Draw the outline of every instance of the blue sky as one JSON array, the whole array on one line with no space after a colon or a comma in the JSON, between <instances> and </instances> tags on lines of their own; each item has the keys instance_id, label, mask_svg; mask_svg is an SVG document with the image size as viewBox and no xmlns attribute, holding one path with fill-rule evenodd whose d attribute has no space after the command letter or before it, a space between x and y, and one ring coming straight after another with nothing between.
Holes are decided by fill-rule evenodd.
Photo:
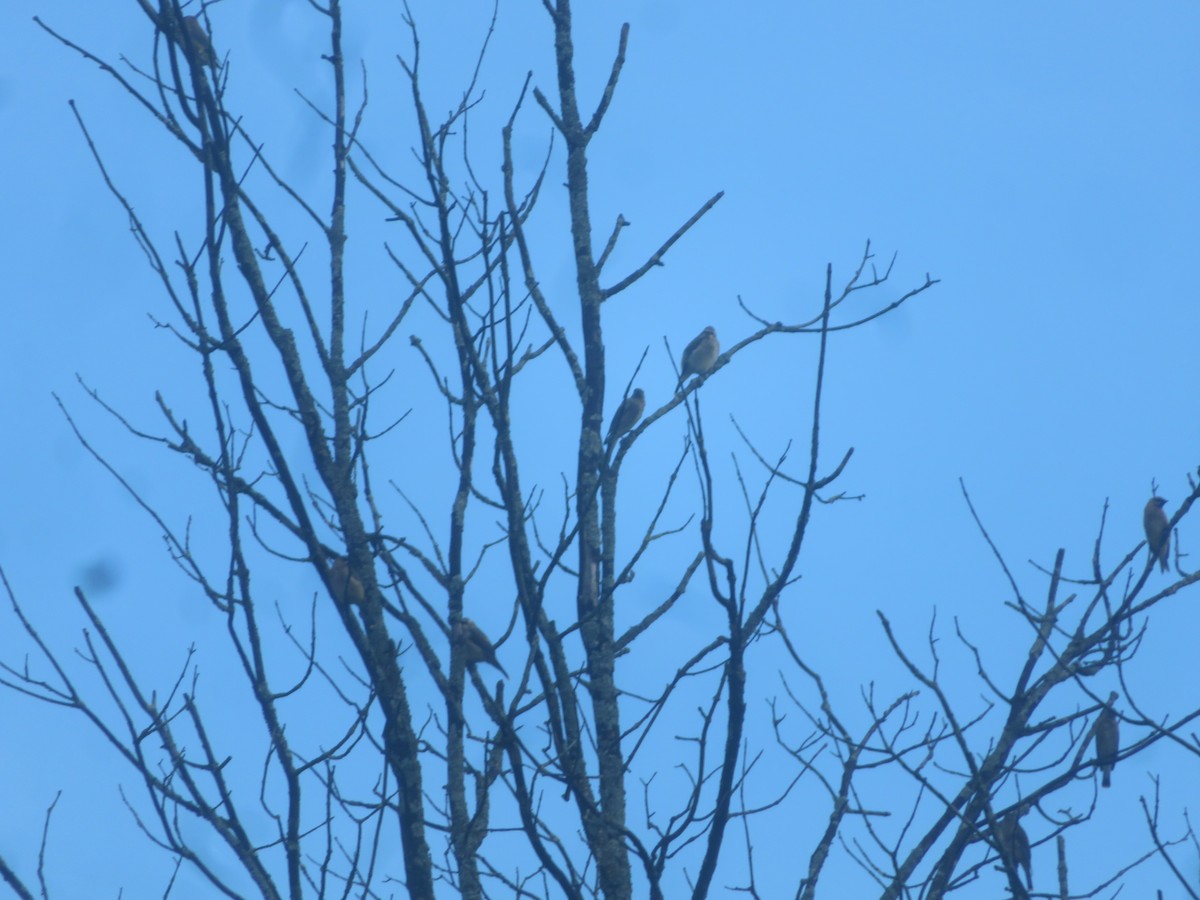
<instances>
[{"instance_id":1,"label":"blue sky","mask_svg":"<svg viewBox=\"0 0 1200 900\"><path fill-rule=\"evenodd\" d=\"M711 2L605 2L576 11L580 85L585 108L597 98L623 21L632 24L629 58L610 116L590 152L598 241L619 213L632 223L608 267L615 274L636 265L716 190L726 196L654 272L606 309L610 396L650 347L640 381L651 409L669 400L672 381L661 337L676 350L709 323L728 345L753 330L736 298L769 319L808 319L819 303L826 262L844 282L869 239L881 265L898 253L890 284L853 302L871 308L932 276L942 283L887 318L831 342L823 447L826 462L856 449L839 488L866 499L819 508L787 614L801 646L854 715L861 684L890 696L910 688L881 637L876 609L920 652L933 615L965 705L985 693L954 639L953 621L987 644L992 666L1010 677L1025 655L1025 628L1007 607L1008 587L961 499L960 476L1024 591L1040 600L1045 583L1027 559L1048 567L1064 546L1067 571L1085 576L1104 503L1110 504L1104 554L1113 563L1141 539L1140 513L1154 481L1172 513L1200 459L1196 339L1200 326L1193 262L1200 233L1199 7L1194 4L867 2L760 4L747 11ZM153 35L134 3L10 0L0 10L0 157L7 224L0 254L7 280L0 348L8 373L0 407L11 437L0 445L0 565L44 634L61 648L80 645L82 622L70 591L103 567L114 581L93 596L147 679L168 684L194 642L218 694L221 627L165 555L159 530L77 443L52 397L57 393L95 444L178 527L210 503L205 483L159 449L134 441L85 398L76 373L137 424L155 425L154 390L185 411L198 402L196 367L174 340L150 321L170 312L90 158L66 102L75 99L118 183L165 246L174 228L194 243L201 175L108 78L35 27L33 14L108 60L149 61ZM12 813L0 825L0 854L31 875L42 811L61 787L48 864L61 896L158 895L164 871L132 864L149 853L129 824L114 785L132 781L74 716L1 692L0 788ZM211 8L216 46L234 65L230 98L293 182L324 206L328 138L292 87L319 101L327 96L321 27L302 0L230 0ZM728 419L730 415L773 457L791 436L806 444L815 343L782 339L753 347L703 388L711 453L728 479L731 453L754 470ZM1143 848L1138 797L1151 793L1150 771L1163 776L1165 821L1178 832L1182 805L1200 786L1195 761L1159 748L1123 765L1093 821L1070 837L1073 871L1082 880ZM528 71L551 94L550 32L539 2L504 2L483 77L488 97L470 127L483 172L498 172L496 132ZM394 54L409 49L395 3L355 3L348 13L347 56L368 61L371 95L366 136L400 168L413 138ZM1200 617L1186 592L1155 609L1131 682L1160 714L1196 704L1192 642ZM454 105L491 10L485 3L417 3L428 103L436 112ZM559 366L545 364L545 390L525 408L531 477L556 498L577 415L544 416L546 406L572 403ZM639 522L680 447L685 425L678 411L640 440L626 465L623 497ZM361 251L350 273L356 314L377 310L399 283L379 257L382 211L361 195L351 221ZM543 284L566 298L574 280L562 227L563 192L549 189L536 228ZM530 105L516 137L524 178L535 172L549 127ZM281 596L312 596L311 571L267 567L262 582ZM402 340L387 365L425 391L425 370ZM830 896L864 890L861 872L843 860L831 868ZM1157 868L1129 877L1128 896L1173 888ZM781 657L763 657L759 697L775 694ZM5 611L0 654L12 663L24 650ZM648 606L674 568L638 572ZM717 611L702 607L674 629L703 635ZM784 827L762 837L763 853L795 849ZM417 408L406 427L437 429L441 410ZM731 541L742 509L733 490L725 498ZM1035 874L1052 871L1050 847L1035 850ZM430 395L395 396L396 415ZM1086 806L1088 785L1063 802Z\"/></svg>"}]
</instances>

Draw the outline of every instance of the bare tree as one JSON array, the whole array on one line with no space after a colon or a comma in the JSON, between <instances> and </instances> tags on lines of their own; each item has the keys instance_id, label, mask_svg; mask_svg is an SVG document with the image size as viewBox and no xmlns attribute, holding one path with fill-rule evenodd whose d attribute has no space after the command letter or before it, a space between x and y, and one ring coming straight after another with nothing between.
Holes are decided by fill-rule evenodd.
<instances>
[{"instance_id":1,"label":"bare tree","mask_svg":"<svg viewBox=\"0 0 1200 900\"><path fill-rule=\"evenodd\" d=\"M720 342L714 329L665 341L679 380L673 393L607 383L605 311L653 270L722 197L714 193L622 273L611 262L628 223L620 216L603 239L595 235L588 153L618 95L630 28L620 30L606 84L577 85L571 3L544 0L557 82L502 85L514 97L499 135L475 132L485 40L455 107L442 117L429 109L417 22L398 61L410 100L407 147L371 141L365 75L357 97L342 46L343 4L309 5L328 28L332 102L306 101L333 140L323 202L286 180L265 139L230 99L238 62L222 55L219 5L139 0L149 52L116 66L46 22L47 33L96 64L189 153L203 179L205 214L196 238L152 234L77 115L99 167L161 285L168 327L195 363L208 405L185 409L158 393L159 424L144 428L84 388L134 434L183 459L210 484L222 525L221 562L199 548L178 514L129 491L161 528L175 561L226 628L229 650L258 715L235 734L214 732L203 658L188 651L172 684L144 683L82 589L84 681L9 590L37 664L3 663L4 685L83 715L140 780L144 793L126 801L147 839L229 896L387 896L399 882L410 896L608 897L712 895L720 872L746 873L745 892L760 896L753 833L759 815L786 809L824 826L804 865L784 860L797 897L813 897L837 848L862 865L885 897L940 897L979 881L1022 898L1049 876L1030 872L1030 848L1067 836L1091 814L1052 808L1049 799L1160 741L1200 753L1187 729L1200 708L1168 715L1144 708L1124 679L1154 608L1193 584L1177 539L1172 583L1150 593L1151 564L1134 549L1106 569L1098 538L1090 579L1068 579L1061 550L1034 603L996 550L1031 640L1012 684L989 673L987 651L960 632L991 701L973 707L948 688L934 625L924 660L878 618L913 684L865 696L865 727L835 709L824 681L791 639L789 597L817 505L855 500L837 488L854 450L822 453L821 430L829 345L933 288L931 276L898 291L868 245L846 276L826 267L823 296L797 299L794 321L769 321L742 302L744 331ZM739 426L704 417L705 384L731 366L754 366L753 345L782 339L815 346L808 440L797 464L790 446L771 457ZM633 666L660 647L686 593L712 598L722 626L681 651L687 660L663 683L638 684ZM648 520L638 522L620 501L624 466L647 433L675 427L685 434L679 455L654 460L658 493ZM537 228L544 193L564 180L575 291L555 294L541 272L562 251ZM570 428L573 471L550 501L531 449L549 417ZM753 681L748 662L781 651L785 700L770 700L777 746L761 745L747 723L775 687ZM312 570L311 603L281 603L263 592L256 573L283 565ZM445 427L444 469L429 464L430 432L405 432L403 410L437 408ZM513 134L521 127L550 134L535 176L520 179ZM708 435L716 428L735 430L745 447L731 479L712 463ZM348 218L360 210L388 220L388 237L372 245L349 242ZM625 602L639 570L672 584L646 611ZM828 791L828 810L790 809L792 787L809 777ZM388 261L395 288L353 288L362 258ZM418 385L387 371L400 352L418 355L430 378ZM1121 745L1105 755L1093 739L1104 709L1120 720ZM1173 845L1149 810L1145 858L1170 859ZM504 164L495 183L472 162L496 141ZM554 389L573 399L569 416L537 400ZM1169 522L1174 530L1200 495L1196 482ZM25 861L0 871L22 897ZM794 734L785 704L807 717L805 734ZM876 797L875 769L901 785ZM1090 896L1068 883L1064 862L1059 896ZM768 803L747 803L749 785L770 791ZM444 503L430 505L429 482L438 480ZM198 826L220 843L199 849ZM766 535L767 514L788 528ZM694 478L695 505L679 487ZM117 479L121 467L93 451Z\"/></svg>"}]
</instances>

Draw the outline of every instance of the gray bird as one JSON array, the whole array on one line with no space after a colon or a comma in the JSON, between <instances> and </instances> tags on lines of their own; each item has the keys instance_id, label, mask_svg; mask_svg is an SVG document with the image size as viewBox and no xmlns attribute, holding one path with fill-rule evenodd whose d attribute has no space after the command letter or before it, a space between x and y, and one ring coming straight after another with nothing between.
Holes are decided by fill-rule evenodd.
<instances>
[{"instance_id":1,"label":"gray bird","mask_svg":"<svg viewBox=\"0 0 1200 900\"><path fill-rule=\"evenodd\" d=\"M503 673L507 679L508 674L498 660L495 649L485 633L471 619L463 617L457 629L457 639L466 663L472 665L482 662L491 664Z\"/></svg>"},{"instance_id":2,"label":"gray bird","mask_svg":"<svg viewBox=\"0 0 1200 900\"><path fill-rule=\"evenodd\" d=\"M362 605L365 599L364 587L359 579L351 573L347 560L343 557L337 556L331 564L329 574L329 583L335 599L342 603Z\"/></svg>"},{"instance_id":3,"label":"gray bird","mask_svg":"<svg viewBox=\"0 0 1200 900\"><path fill-rule=\"evenodd\" d=\"M694 339L687 346L684 350L681 359L681 373L676 390L678 391L689 376L706 374L714 365L720 351L720 347L715 330L712 326L708 326Z\"/></svg>"},{"instance_id":4,"label":"gray bird","mask_svg":"<svg viewBox=\"0 0 1200 900\"><path fill-rule=\"evenodd\" d=\"M217 57L209 36L202 24L196 16L185 16L182 21L198 62L203 66L211 65Z\"/></svg>"},{"instance_id":5,"label":"gray bird","mask_svg":"<svg viewBox=\"0 0 1200 900\"><path fill-rule=\"evenodd\" d=\"M1107 703L1097 719L1095 727L1096 761L1102 772L1102 787L1111 787L1111 773L1116 761L1119 748L1119 727L1118 718L1113 706L1118 696L1117 692L1112 692Z\"/></svg>"},{"instance_id":6,"label":"gray bird","mask_svg":"<svg viewBox=\"0 0 1200 900\"><path fill-rule=\"evenodd\" d=\"M1018 870L1023 869L1025 873L1026 884L1027 888L1032 888L1031 871L1031 845L1027 834L1020 824L1018 815L1014 812L1006 816L999 824L997 836L1012 863Z\"/></svg>"},{"instance_id":7,"label":"gray bird","mask_svg":"<svg viewBox=\"0 0 1200 900\"><path fill-rule=\"evenodd\" d=\"M620 404L611 421L606 440L611 441L631 430L639 420L645 408L645 399L643 390L638 388Z\"/></svg>"},{"instance_id":8,"label":"gray bird","mask_svg":"<svg viewBox=\"0 0 1200 900\"><path fill-rule=\"evenodd\" d=\"M1144 509L1143 521L1151 562L1158 560L1162 571L1167 571L1169 567L1168 563L1170 536L1170 532L1168 518L1163 510L1167 501L1160 497L1154 496L1147 503Z\"/></svg>"}]
</instances>

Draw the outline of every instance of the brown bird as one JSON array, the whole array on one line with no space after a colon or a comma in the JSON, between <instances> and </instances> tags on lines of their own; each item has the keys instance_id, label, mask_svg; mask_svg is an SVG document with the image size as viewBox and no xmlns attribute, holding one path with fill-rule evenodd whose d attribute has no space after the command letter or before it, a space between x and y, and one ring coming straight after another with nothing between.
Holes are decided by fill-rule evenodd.
<instances>
[{"instance_id":1,"label":"brown bird","mask_svg":"<svg viewBox=\"0 0 1200 900\"><path fill-rule=\"evenodd\" d=\"M457 629L457 639L466 663L472 665L482 662L491 664L503 673L507 679L508 674L496 657L495 649L485 633L471 619L463 617Z\"/></svg>"},{"instance_id":2,"label":"brown bird","mask_svg":"<svg viewBox=\"0 0 1200 900\"><path fill-rule=\"evenodd\" d=\"M685 347L681 360L681 372L676 391L680 388L690 375L704 375L713 367L720 351L719 343L715 330L712 326L708 326L694 339Z\"/></svg>"},{"instance_id":3,"label":"brown bird","mask_svg":"<svg viewBox=\"0 0 1200 900\"><path fill-rule=\"evenodd\" d=\"M1155 559L1159 560L1161 571L1167 571L1170 539L1170 532L1168 519L1163 509L1167 501L1160 497L1154 496L1147 503L1144 509L1143 522L1152 565Z\"/></svg>"},{"instance_id":4,"label":"brown bird","mask_svg":"<svg viewBox=\"0 0 1200 900\"><path fill-rule=\"evenodd\" d=\"M1019 822L1019 816L1015 813L1010 813L999 823L997 836L1011 862L1018 870L1024 869L1027 888L1032 888L1031 873L1031 845L1027 834Z\"/></svg>"},{"instance_id":5,"label":"brown bird","mask_svg":"<svg viewBox=\"0 0 1200 900\"><path fill-rule=\"evenodd\" d=\"M1095 726L1096 760L1102 772L1102 787L1111 787L1111 773L1116 761L1119 747L1119 727L1118 718L1113 706L1118 696L1117 692L1112 692L1107 703L1097 719Z\"/></svg>"},{"instance_id":6,"label":"brown bird","mask_svg":"<svg viewBox=\"0 0 1200 900\"><path fill-rule=\"evenodd\" d=\"M344 557L338 556L333 561L330 567L329 576L330 587L336 600L345 603L363 605L365 598L364 587L360 580L351 572L347 561Z\"/></svg>"},{"instance_id":7,"label":"brown bird","mask_svg":"<svg viewBox=\"0 0 1200 900\"><path fill-rule=\"evenodd\" d=\"M184 16L183 23L189 41L199 63L204 66L211 65L217 57L209 36L202 24L196 16Z\"/></svg>"},{"instance_id":8,"label":"brown bird","mask_svg":"<svg viewBox=\"0 0 1200 900\"><path fill-rule=\"evenodd\" d=\"M645 408L645 401L643 389L638 388L620 404L611 421L606 440L611 441L631 430L639 420Z\"/></svg>"}]
</instances>

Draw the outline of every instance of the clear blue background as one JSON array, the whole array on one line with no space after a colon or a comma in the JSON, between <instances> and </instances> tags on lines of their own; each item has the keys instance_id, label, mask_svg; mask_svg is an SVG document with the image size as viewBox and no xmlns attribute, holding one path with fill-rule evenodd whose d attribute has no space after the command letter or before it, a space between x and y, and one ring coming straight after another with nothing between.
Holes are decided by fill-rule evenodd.
<instances>
[{"instance_id":1,"label":"clear blue background","mask_svg":"<svg viewBox=\"0 0 1200 900\"><path fill-rule=\"evenodd\" d=\"M633 25L628 62L609 117L591 152L597 242L620 213L632 222L608 268L608 284L637 264L717 189L727 195L665 262L606 309L610 410L645 347L651 351L640 378L652 410L669 399L672 380L661 336L677 350L708 323L728 345L753 330L736 297L766 318L799 321L817 311L827 261L844 283L869 238L882 266L899 253L890 283L851 302L866 311L933 276L942 284L880 321L831 342L823 448L827 464L856 448L839 488L866 500L819 507L785 614L802 653L823 673L848 719L861 722L860 685L887 699L911 687L883 642L874 610L883 610L919 657L935 613L945 676L953 678L963 710L980 710L986 691L953 633L953 621L983 646L992 672L1007 685L1023 661L1029 635L960 495L960 475L1028 598L1041 600L1045 580L1026 560L1048 567L1064 546L1067 573L1085 578L1104 502L1111 503L1103 558L1112 564L1141 539L1141 509L1154 483L1173 511L1199 461L1196 263L1200 227L1200 8L1194 4L871 2L785 4L626 2L577 4L580 99L589 110L603 85L622 21ZM59 394L101 452L182 530L189 513L209 503L207 485L179 460L130 438L80 392L76 372L137 425L158 430L152 395L160 388L180 413L202 418L193 359L152 320L172 317L66 106L75 98L117 182L166 249L176 228L195 246L201 172L110 79L34 26L33 14L109 61L148 65L154 35L134 3L9 0L0 10L0 166L4 215L0 415L9 437L0 444L0 565L43 634L59 649L82 645L72 585L84 584L146 681L166 688L195 643L209 698L222 697L221 624L165 555L157 528L77 443L50 394ZM138 786L78 717L0 692L0 854L32 879L43 811L61 788L47 864L59 896L159 896L170 868L135 832L114 785ZM285 176L324 210L330 139L292 87L321 103L328 95L324 24L302 0L231 0L210 9L217 48L234 66L229 98ZM770 458L794 435L806 447L815 342L794 337L753 346L703 388L713 462L732 485L731 452L756 471L728 419L731 414ZM1162 745L1120 767L1093 820L1067 838L1075 891L1148 849L1138 801L1161 773L1167 833L1182 832L1182 806L1200 797L1197 761ZM481 171L498 187L498 131L527 71L553 96L551 31L539 2L504 2L482 78L487 100L470 125ZM401 171L414 136L395 54L410 50L396 3L349 4L345 53L370 67L367 139ZM1186 592L1156 607L1128 686L1158 716L1196 706L1196 599ZM491 12L486 3L420 3L426 100L436 114L456 104ZM547 360L519 411L533 479L557 498L578 415L559 363ZM434 433L430 456L391 476L413 486L444 463L444 424L420 362L402 338L376 372L400 371L392 415L418 407L398 441ZM814 785L780 826L761 832L756 846L763 896L789 895L827 809ZM401 285L380 257L382 211L360 195L352 219L351 312L380 323ZM624 493L633 539L685 433L679 411L649 430L626 462ZM535 230L542 282L567 306L573 281L556 156ZM691 549L684 542L641 569L631 605L653 606ZM659 632L691 647L720 625L716 609L697 591L694 609ZM532 104L519 120L519 179L534 176L549 129ZM296 565L265 571L259 584L268 597L311 597L316 579ZM861 872L841 855L830 866L825 896L872 896ZM1126 878L1128 896L1179 892L1153 865ZM753 673L760 697L778 694L779 646L771 644ZM904 816L914 785L899 778L871 795ZM680 658L630 660L629 683L673 671ZM27 644L3 612L0 654L17 663ZM743 507L731 489L722 509L731 554ZM1053 845L1035 849L1035 886L1051 887ZM1086 808L1092 786L1083 783L1050 807ZM230 697L228 723L254 713ZM761 698L752 707L757 730L769 720ZM771 776L759 772L758 802L770 795ZM185 874L179 896L205 895ZM1185 553L1196 543L1186 522L1179 538ZM1200 860L1184 849L1184 872L1196 873ZM294 213L295 241L312 237ZM779 528L791 521L781 492ZM739 882L736 862L720 885Z\"/></svg>"}]
</instances>

